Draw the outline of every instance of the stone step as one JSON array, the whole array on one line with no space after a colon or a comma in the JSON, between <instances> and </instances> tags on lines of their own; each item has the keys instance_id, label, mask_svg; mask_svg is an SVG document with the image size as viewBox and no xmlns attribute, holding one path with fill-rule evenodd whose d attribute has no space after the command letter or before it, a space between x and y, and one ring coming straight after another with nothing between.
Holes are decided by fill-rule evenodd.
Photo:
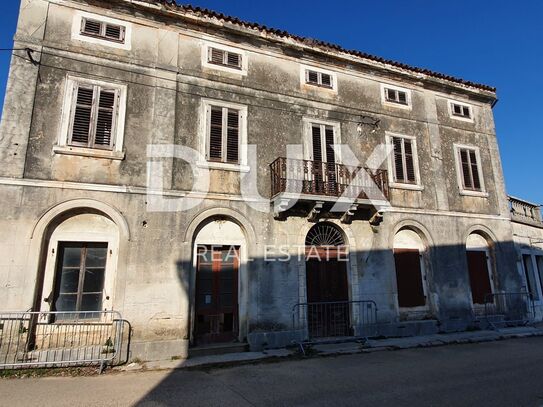
<instances>
[{"instance_id":1,"label":"stone step","mask_svg":"<svg viewBox=\"0 0 543 407\"><path fill-rule=\"evenodd\" d=\"M219 355L233 353L240 353L249 351L249 345L246 343L221 343L223 344L202 345L190 348L188 354L190 358L206 356L215 355Z\"/></svg>"}]
</instances>

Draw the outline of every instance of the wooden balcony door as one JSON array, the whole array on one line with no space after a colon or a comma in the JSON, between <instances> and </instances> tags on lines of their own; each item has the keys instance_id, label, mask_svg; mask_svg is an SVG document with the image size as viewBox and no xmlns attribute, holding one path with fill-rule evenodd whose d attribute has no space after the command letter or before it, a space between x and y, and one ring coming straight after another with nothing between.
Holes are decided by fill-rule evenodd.
<instances>
[{"instance_id":1,"label":"wooden balcony door","mask_svg":"<svg viewBox=\"0 0 543 407\"><path fill-rule=\"evenodd\" d=\"M472 298L472 303L475 305L484 305L487 300L493 303L493 299L487 297L492 293L492 287L490 278L488 258L488 252L481 250L468 250L467 252L468 268Z\"/></svg>"},{"instance_id":2,"label":"wooden balcony door","mask_svg":"<svg viewBox=\"0 0 543 407\"><path fill-rule=\"evenodd\" d=\"M334 148L335 140L334 129L331 125L317 124L311 124L311 143L312 153L311 158L313 162L313 173L315 193L326 195L337 195L337 181L336 160Z\"/></svg>"},{"instance_id":3,"label":"wooden balcony door","mask_svg":"<svg viewBox=\"0 0 543 407\"><path fill-rule=\"evenodd\" d=\"M239 247L225 246L221 247L213 246L198 246L196 281L196 297L195 312L196 316L195 327L195 345L230 342L237 339L239 330L238 313L238 287L239 261Z\"/></svg>"}]
</instances>

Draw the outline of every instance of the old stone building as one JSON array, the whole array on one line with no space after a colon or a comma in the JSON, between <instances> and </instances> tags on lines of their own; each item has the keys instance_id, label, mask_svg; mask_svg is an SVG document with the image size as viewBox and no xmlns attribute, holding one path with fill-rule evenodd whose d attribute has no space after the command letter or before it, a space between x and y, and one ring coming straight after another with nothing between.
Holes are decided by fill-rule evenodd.
<instances>
[{"instance_id":1,"label":"old stone building","mask_svg":"<svg viewBox=\"0 0 543 407\"><path fill-rule=\"evenodd\" d=\"M486 302L496 301L492 294L524 292L527 284L520 249L522 236L533 236L541 222L513 227L509 201L506 195L492 112L497 96L493 88L278 31L205 10L150 0L22 0L0 132L0 191L2 196L0 286L1 309L54 311L117 310L133 325L132 355L144 359L186 357L190 348L215 342L248 344L252 349L283 346L310 336L409 335L462 330L480 326ZM543 272L542 256L529 263Z\"/></svg>"}]
</instances>

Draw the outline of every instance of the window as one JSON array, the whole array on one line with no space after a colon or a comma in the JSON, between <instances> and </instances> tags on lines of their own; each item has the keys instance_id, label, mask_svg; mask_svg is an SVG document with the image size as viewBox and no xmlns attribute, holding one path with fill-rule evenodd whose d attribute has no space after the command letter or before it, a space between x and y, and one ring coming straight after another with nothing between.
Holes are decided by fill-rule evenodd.
<instances>
[{"instance_id":1,"label":"window","mask_svg":"<svg viewBox=\"0 0 543 407\"><path fill-rule=\"evenodd\" d=\"M59 253L53 303L53 310L58 311L68 312L91 311L101 311L108 247L106 243L59 243ZM61 315L57 319L67 318ZM92 312L88 316L92 317Z\"/></svg>"},{"instance_id":2,"label":"window","mask_svg":"<svg viewBox=\"0 0 543 407\"><path fill-rule=\"evenodd\" d=\"M462 189L469 191L483 191L481 172L479 163L478 150L473 148L461 147L457 147L457 161L459 166Z\"/></svg>"},{"instance_id":3,"label":"window","mask_svg":"<svg viewBox=\"0 0 543 407\"><path fill-rule=\"evenodd\" d=\"M201 167L245 172L249 172L247 153L247 106L216 100L202 99L202 119L200 122L200 159L197 164Z\"/></svg>"},{"instance_id":4,"label":"window","mask_svg":"<svg viewBox=\"0 0 543 407\"><path fill-rule=\"evenodd\" d=\"M398 89L385 88L385 97L387 101L400 104L407 105L407 94L405 91L397 90Z\"/></svg>"},{"instance_id":5,"label":"window","mask_svg":"<svg viewBox=\"0 0 543 407\"><path fill-rule=\"evenodd\" d=\"M87 79L68 76L63 112L62 128L58 143L54 148L54 153L67 154L89 155L101 158L121 159L125 156L122 151L124 128L124 122L126 106L126 86Z\"/></svg>"},{"instance_id":6,"label":"window","mask_svg":"<svg viewBox=\"0 0 543 407\"><path fill-rule=\"evenodd\" d=\"M306 69L306 83L309 84L323 87L328 88L333 88L333 80L332 75L327 73L314 71L315 70Z\"/></svg>"},{"instance_id":7,"label":"window","mask_svg":"<svg viewBox=\"0 0 543 407\"><path fill-rule=\"evenodd\" d=\"M388 84L381 83L381 99L383 104L396 108L411 109L411 90L403 88Z\"/></svg>"},{"instance_id":8,"label":"window","mask_svg":"<svg viewBox=\"0 0 543 407\"><path fill-rule=\"evenodd\" d=\"M386 137L390 150L390 154L388 163L389 179L392 187L419 190L424 189L420 184L420 177L418 165L417 149L416 144L416 139L413 137L391 133L387 133Z\"/></svg>"},{"instance_id":9,"label":"window","mask_svg":"<svg viewBox=\"0 0 543 407\"><path fill-rule=\"evenodd\" d=\"M112 48L127 50L131 50L131 44L132 24L128 22L111 18L101 15L80 11L74 13L72 25L72 40L104 46Z\"/></svg>"},{"instance_id":10,"label":"window","mask_svg":"<svg viewBox=\"0 0 543 407\"><path fill-rule=\"evenodd\" d=\"M89 18L83 17L81 23L81 33L82 35L94 37L117 42L124 43L125 39L125 34L126 30L124 26L115 24L108 23L101 21Z\"/></svg>"},{"instance_id":11,"label":"window","mask_svg":"<svg viewBox=\"0 0 543 407\"><path fill-rule=\"evenodd\" d=\"M240 49L221 44L210 43L204 45L202 48L202 67L210 70L228 72L235 75L239 75L243 76L247 75L248 65L248 57L246 52Z\"/></svg>"},{"instance_id":12,"label":"window","mask_svg":"<svg viewBox=\"0 0 543 407\"><path fill-rule=\"evenodd\" d=\"M449 101L449 112L451 117L456 119L473 122L472 106L466 104L454 101Z\"/></svg>"},{"instance_id":13,"label":"window","mask_svg":"<svg viewBox=\"0 0 543 407\"><path fill-rule=\"evenodd\" d=\"M230 51L223 50L212 47L208 47L208 62L212 64L220 65L237 69L242 70L242 56L241 54Z\"/></svg>"},{"instance_id":14,"label":"window","mask_svg":"<svg viewBox=\"0 0 543 407\"><path fill-rule=\"evenodd\" d=\"M119 90L102 86L82 83L76 83L74 89L74 102L70 124L68 145L75 146L112 150L114 145L114 133L116 122L118 108Z\"/></svg>"}]
</instances>

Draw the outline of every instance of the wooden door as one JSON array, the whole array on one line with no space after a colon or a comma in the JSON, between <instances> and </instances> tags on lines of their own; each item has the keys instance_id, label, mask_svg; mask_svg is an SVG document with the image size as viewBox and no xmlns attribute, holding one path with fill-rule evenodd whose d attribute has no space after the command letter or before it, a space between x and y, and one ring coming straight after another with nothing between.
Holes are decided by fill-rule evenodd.
<instances>
[{"instance_id":1,"label":"wooden door","mask_svg":"<svg viewBox=\"0 0 543 407\"><path fill-rule=\"evenodd\" d=\"M350 308L348 292L348 285L346 268L347 262L333 258L325 261L322 256L321 259L307 259L306 264L307 304L307 314L309 334L312 337L321 337L346 336L351 335L350 316Z\"/></svg>"},{"instance_id":2,"label":"wooden door","mask_svg":"<svg viewBox=\"0 0 543 407\"><path fill-rule=\"evenodd\" d=\"M486 251L467 251L468 267L473 304L485 304L488 294L492 294L491 284L489 275L487 253ZM492 302L494 301L490 300L488 301Z\"/></svg>"},{"instance_id":3,"label":"wooden door","mask_svg":"<svg viewBox=\"0 0 543 407\"><path fill-rule=\"evenodd\" d=\"M394 254L398 296L398 304L400 308L411 308L425 306L426 304L420 258L420 252L416 249L395 249Z\"/></svg>"},{"instance_id":4,"label":"wooden door","mask_svg":"<svg viewBox=\"0 0 543 407\"><path fill-rule=\"evenodd\" d=\"M238 284L239 262L239 247L226 246L222 247L200 246L198 250L198 256L196 278L196 303L195 344L203 344L229 342L236 340L238 336Z\"/></svg>"}]
</instances>

